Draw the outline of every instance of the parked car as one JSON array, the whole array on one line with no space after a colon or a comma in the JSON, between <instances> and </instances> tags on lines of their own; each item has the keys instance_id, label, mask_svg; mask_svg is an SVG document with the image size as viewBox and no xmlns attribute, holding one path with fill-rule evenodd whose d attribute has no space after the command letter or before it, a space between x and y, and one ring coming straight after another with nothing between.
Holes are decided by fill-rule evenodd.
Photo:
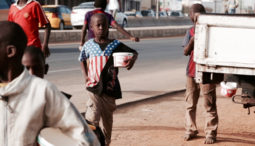
<instances>
[{"instance_id":1,"label":"parked car","mask_svg":"<svg viewBox=\"0 0 255 146\"><path fill-rule=\"evenodd\" d=\"M74 29L77 29L82 27L83 26L86 13L93 10L94 8L94 2L84 2L77 6L73 7L71 15L71 22ZM116 15L115 21L116 20L118 24L122 25L124 27L128 26L127 25L128 20L126 15L122 12L117 12ZM109 11L107 10L105 11L109 13Z\"/></svg>"},{"instance_id":2,"label":"parked car","mask_svg":"<svg viewBox=\"0 0 255 146\"><path fill-rule=\"evenodd\" d=\"M136 12L134 11L125 11L124 14L128 17L136 17Z\"/></svg>"},{"instance_id":3,"label":"parked car","mask_svg":"<svg viewBox=\"0 0 255 146\"><path fill-rule=\"evenodd\" d=\"M118 24L119 24L123 27L127 27L128 22L128 18L127 17L124 13L119 11L120 12L117 12L115 20L116 20Z\"/></svg>"},{"instance_id":4,"label":"parked car","mask_svg":"<svg viewBox=\"0 0 255 146\"><path fill-rule=\"evenodd\" d=\"M94 2L86 2L82 3L79 5L72 8L71 19L71 23L73 28L78 29L76 28L81 28L83 26L86 13L94 9Z\"/></svg>"},{"instance_id":5,"label":"parked car","mask_svg":"<svg viewBox=\"0 0 255 146\"><path fill-rule=\"evenodd\" d=\"M142 11L136 11L136 17L143 17L142 13L140 12Z\"/></svg>"},{"instance_id":6,"label":"parked car","mask_svg":"<svg viewBox=\"0 0 255 146\"><path fill-rule=\"evenodd\" d=\"M14 1L15 0L1 0L0 3L0 21L5 20L9 19L8 18L8 13L10 6Z\"/></svg>"},{"instance_id":7,"label":"parked car","mask_svg":"<svg viewBox=\"0 0 255 146\"><path fill-rule=\"evenodd\" d=\"M131 17L143 17L140 11L125 11L124 13L128 18Z\"/></svg>"},{"instance_id":8,"label":"parked car","mask_svg":"<svg viewBox=\"0 0 255 146\"><path fill-rule=\"evenodd\" d=\"M160 12L159 13L159 17L168 17L168 16L167 12L163 11L162 11Z\"/></svg>"},{"instance_id":9,"label":"parked car","mask_svg":"<svg viewBox=\"0 0 255 146\"><path fill-rule=\"evenodd\" d=\"M45 12L45 13L51 24L51 27L55 29L59 29L62 30L66 28L70 28L72 27L70 18L71 12L71 10L67 7L63 5L44 5L42 6Z\"/></svg>"},{"instance_id":10,"label":"parked car","mask_svg":"<svg viewBox=\"0 0 255 146\"><path fill-rule=\"evenodd\" d=\"M170 11L169 14L169 16L182 17L184 17L183 13L180 11Z\"/></svg>"},{"instance_id":11,"label":"parked car","mask_svg":"<svg viewBox=\"0 0 255 146\"><path fill-rule=\"evenodd\" d=\"M156 15L156 13L152 10L141 10L141 12L142 16L147 17L145 16L155 17Z\"/></svg>"},{"instance_id":12,"label":"parked car","mask_svg":"<svg viewBox=\"0 0 255 146\"><path fill-rule=\"evenodd\" d=\"M116 14L115 21L123 27L126 27L128 22L128 17L122 12L118 11ZM106 11L107 13L111 13L107 10Z\"/></svg>"}]
</instances>

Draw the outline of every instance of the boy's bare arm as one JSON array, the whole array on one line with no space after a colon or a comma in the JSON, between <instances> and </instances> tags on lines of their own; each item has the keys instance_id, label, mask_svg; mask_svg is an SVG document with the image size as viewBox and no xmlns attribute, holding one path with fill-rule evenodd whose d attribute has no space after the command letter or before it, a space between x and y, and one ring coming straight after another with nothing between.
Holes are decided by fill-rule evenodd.
<instances>
[{"instance_id":1,"label":"boy's bare arm","mask_svg":"<svg viewBox=\"0 0 255 146\"><path fill-rule=\"evenodd\" d=\"M45 57L49 57L50 56L50 52L48 46L51 29L51 27L50 23L47 23L45 26L44 41L42 46L42 50L44 54Z\"/></svg>"},{"instance_id":2,"label":"boy's bare arm","mask_svg":"<svg viewBox=\"0 0 255 146\"><path fill-rule=\"evenodd\" d=\"M122 7L121 0L118 0L119 4L119 9L120 11Z\"/></svg>"},{"instance_id":3,"label":"boy's bare arm","mask_svg":"<svg viewBox=\"0 0 255 146\"><path fill-rule=\"evenodd\" d=\"M88 80L88 68L87 64L89 64L89 60L85 60L87 61L83 61L81 62L81 66L82 72L86 83Z\"/></svg>"},{"instance_id":4,"label":"boy's bare arm","mask_svg":"<svg viewBox=\"0 0 255 146\"><path fill-rule=\"evenodd\" d=\"M83 46L85 42L86 32L87 34L88 25L86 24L84 24L82 28L82 30L81 41L80 46Z\"/></svg>"},{"instance_id":5,"label":"boy's bare arm","mask_svg":"<svg viewBox=\"0 0 255 146\"><path fill-rule=\"evenodd\" d=\"M137 37L135 37L133 36L124 29L117 23L113 23L112 26L112 27L116 29L131 40L137 42L139 42L139 38Z\"/></svg>"},{"instance_id":6,"label":"boy's bare arm","mask_svg":"<svg viewBox=\"0 0 255 146\"><path fill-rule=\"evenodd\" d=\"M192 37L189 42L188 45L187 44L184 48L184 55L186 56L190 55L191 52L194 48L194 37Z\"/></svg>"}]
</instances>

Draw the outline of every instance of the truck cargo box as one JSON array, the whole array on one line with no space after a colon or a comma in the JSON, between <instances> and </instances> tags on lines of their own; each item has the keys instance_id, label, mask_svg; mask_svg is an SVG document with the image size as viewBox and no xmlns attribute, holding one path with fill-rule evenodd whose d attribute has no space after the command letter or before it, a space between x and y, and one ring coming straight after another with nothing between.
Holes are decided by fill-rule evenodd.
<instances>
[{"instance_id":1,"label":"truck cargo box","mask_svg":"<svg viewBox=\"0 0 255 146\"><path fill-rule=\"evenodd\" d=\"M196 63L196 80L198 83L202 83L206 80L212 80L214 74L230 74L255 76L255 17L250 15L199 15L195 30L194 58L194 60Z\"/></svg>"}]
</instances>

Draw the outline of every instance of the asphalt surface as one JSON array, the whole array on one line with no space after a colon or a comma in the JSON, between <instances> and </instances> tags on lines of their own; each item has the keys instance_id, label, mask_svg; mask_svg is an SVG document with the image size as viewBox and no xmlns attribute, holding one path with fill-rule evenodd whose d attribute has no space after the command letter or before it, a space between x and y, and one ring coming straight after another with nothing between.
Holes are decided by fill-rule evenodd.
<instances>
[{"instance_id":1,"label":"asphalt surface","mask_svg":"<svg viewBox=\"0 0 255 146\"><path fill-rule=\"evenodd\" d=\"M185 71L186 63L188 58L182 55L182 48L181 46L183 37L174 37L170 38L164 38L148 39L142 40L138 43L124 40L122 42L138 51L139 55L138 59L134 67L130 72L125 69L120 69L119 78L121 83L123 95L123 99L117 101L118 105L134 101L165 94L174 91L184 89L185 83ZM86 91L84 85L84 80L82 76L78 59L79 54L78 47L78 43L74 44L64 44L50 45L51 52L51 56L47 59L47 63L50 64L50 69L48 75L46 75L46 79L57 85L59 89L73 95L72 101L78 108L82 112L84 109L87 98Z\"/></svg>"}]
</instances>

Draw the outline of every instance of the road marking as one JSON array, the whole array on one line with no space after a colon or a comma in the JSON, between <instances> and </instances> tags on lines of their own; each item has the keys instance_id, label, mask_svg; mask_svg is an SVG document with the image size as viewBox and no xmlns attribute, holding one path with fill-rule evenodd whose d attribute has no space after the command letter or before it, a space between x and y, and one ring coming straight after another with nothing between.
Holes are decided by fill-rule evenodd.
<instances>
[{"instance_id":1,"label":"road marking","mask_svg":"<svg viewBox=\"0 0 255 146\"><path fill-rule=\"evenodd\" d=\"M54 70L47 72L50 74L51 73L64 72L72 71L81 70L80 68L69 68L71 69L66 69Z\"/></svg>"}]
</instances>

